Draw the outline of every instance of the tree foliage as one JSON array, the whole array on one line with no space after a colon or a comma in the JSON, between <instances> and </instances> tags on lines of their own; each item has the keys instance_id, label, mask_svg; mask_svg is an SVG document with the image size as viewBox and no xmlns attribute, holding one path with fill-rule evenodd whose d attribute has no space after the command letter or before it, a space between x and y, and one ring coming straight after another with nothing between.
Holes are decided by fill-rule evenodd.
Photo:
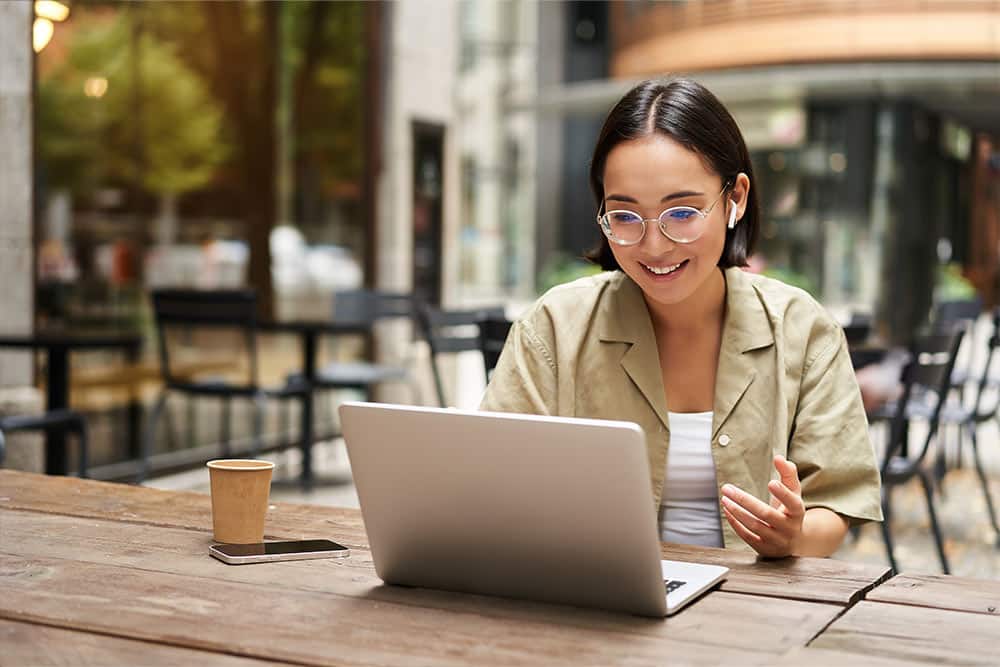
<instances>
[{"instance_id":1,"label":"tree foliage","mask_svg":"<svg viewBox=\"0 0 1000 667\"><path fill-rule=\"evenodd\" d=\"M149 192L180 194L206 185L230 150L221 133L222 111L198 76L176 55L171 45L143 32L135 34L124 13L111 20L98 19L75 26L65 59L39 81L38 130L40 156L51 184L83 193L110 181L137 186Z\"/></svg>"}]
</instances>

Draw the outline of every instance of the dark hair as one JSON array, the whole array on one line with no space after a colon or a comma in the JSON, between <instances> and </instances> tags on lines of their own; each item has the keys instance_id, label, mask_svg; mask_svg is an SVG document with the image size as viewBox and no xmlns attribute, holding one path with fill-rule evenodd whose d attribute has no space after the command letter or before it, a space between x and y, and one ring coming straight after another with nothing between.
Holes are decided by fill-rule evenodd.
<instances>
[{"instance_id":1,"label":"dark hair","mask_svg":"<svg viewBox=\"0 0 1000 667\"><path fill-rule=\"evenodd\" d=\"M603 175L607 157L611 150L620 143L657 133L665 135L701 156L709 168L719 175L728 193L741 171L749 177L751 186L744 216L734 229L727 229L725 243L718 267L746 266L757 239L760 215L751 161L742 135L733 117L716 97L706 88L693 80L679 78L664 81L650 80L636 85L612 109L604 123L595 147L590 167L590 185L599 210L604 197ZM607 238L602 234L600 244L584 255L607 271L621 269L613 255Z\"/></svg>"}]
</instances>

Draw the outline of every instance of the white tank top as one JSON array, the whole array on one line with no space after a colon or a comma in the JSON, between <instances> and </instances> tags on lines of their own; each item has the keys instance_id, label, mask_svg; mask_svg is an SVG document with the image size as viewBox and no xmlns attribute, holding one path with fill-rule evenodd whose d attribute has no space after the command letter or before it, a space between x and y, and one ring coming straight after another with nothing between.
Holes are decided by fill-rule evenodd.
<instances>
[{"instance_id":1,"label":"white tank top","mask_svg":"<svg viewBox=\"0 0 1000 667\"><path fill-rule=\"evenodd\" d=\"M670 442L659 519L661 541L715 547L723 547L716 472L711 450L712 412L694 413L677 413L669 412Z\"/></svg>"}]
</instances>

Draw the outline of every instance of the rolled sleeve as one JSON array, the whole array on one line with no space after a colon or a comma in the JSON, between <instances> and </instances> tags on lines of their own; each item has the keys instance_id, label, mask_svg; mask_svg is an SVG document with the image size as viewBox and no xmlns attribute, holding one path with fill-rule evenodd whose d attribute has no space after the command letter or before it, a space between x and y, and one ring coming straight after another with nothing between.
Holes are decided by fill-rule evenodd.
<instances>
[{"instance_id":1,"label":"rolled sleeve","mask_svg":"<svg viewBox=\"0 0 1000 667\"><path fill-rule=\"evenodd\" d=\"M818 351L806 360L794 423L794 430L789 446L789 457L798 467L805 507L825 507L847 518L853 523L882 519L880 499L880 477L869 435L865 413L844 336L835 324L826 328L810 346Z\"/></svg>"}]
</instances>

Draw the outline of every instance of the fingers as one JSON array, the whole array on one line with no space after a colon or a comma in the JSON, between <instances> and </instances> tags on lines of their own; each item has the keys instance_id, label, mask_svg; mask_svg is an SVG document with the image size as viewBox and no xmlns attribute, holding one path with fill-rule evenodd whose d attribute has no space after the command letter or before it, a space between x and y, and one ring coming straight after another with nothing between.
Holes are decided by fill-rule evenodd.
<instances>
[{"instance_id":1,"label":"fingers","mask_svg":"<svg viewBox=\"0 0 1000 667\"><path fill-rule=\"evenodd\" d=\"M783 506L776 508L764 503L752 495L730 484L723 485L722 490L721 503L724 515L737 535L760 554L767 557L777 557L786 556L792 553L792 546L800 534L804 511L804 506L800 496L775 479L768 483L776 501Z\"/></svg>"},{"instance_id":2,"label":"fingers","mask_svg":"<svg viewBox=\"0 0 1000 667\"><path fill-rule=\"evenodd\" d=\"M774 466L778 473L782 483L795 493L801 493L801 486L796 465L781 455L776 455L773 460Z\"/></svg>"},{"instance_id":3,"label":"fingers","mask_svg":"<svg viewBox=\"0 0 1000 667\"><path fill-rule=\"evenodd\" d=\"M758 552L764 549L764 543L760 536L757 535L747 528L735 518L731 512L723 504L723 511L726 518L730 525L739 537Z\"/></svg>"},{"instance_id":4,"label":"fingers","mask_svg":"<svg viewBox=\"0 0 1000 667\"><path fill-rule=\"evenodd\" d=\"M767 542L772 543L784 541L782 537L773 527L745 509L726 497L722 497L722 502L723 508L741 524Z\"/></svg>"},{"instance_id":5,"label":"fingers","mask_svg":"<svg viewBox=\"0 0 1000 667\"><path fill-rule=\"evenodd\" d=\"M786 515L794 518L804 515L805 511L804 503L800 495L795 493L782 483L776 480L771 480L768 485L768 489L776 500L784 507Z\"/></svg>"},{"instance_id":6,"label":"fingers","mask_svg":"<svg viewBox=\"0 0 1000 667\"><path fill-rule=\"evenodd\" d=\"M727 498L748 511L766 523L773 525L782 520L782 515L780 511L763 502L752 495L731 484L725 484L722 488L723 498Z\"/></svg>"}]
</instances>

